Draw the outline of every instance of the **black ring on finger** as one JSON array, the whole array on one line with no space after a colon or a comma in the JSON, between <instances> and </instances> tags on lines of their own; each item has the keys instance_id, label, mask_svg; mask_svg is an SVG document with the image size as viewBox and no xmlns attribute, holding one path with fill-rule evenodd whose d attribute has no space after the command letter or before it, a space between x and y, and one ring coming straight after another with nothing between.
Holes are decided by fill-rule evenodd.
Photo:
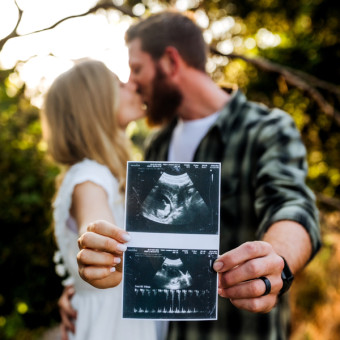
<instances>
[{"instance_id":1,"label":"black ring on finger","mask_svg":"<svg viewBox=\"0 0 340 340\"><path fill-rule=\"evenodd\" d=\"M271 291L271 283L269 279L267 277L263 276L258 278L260 279L264 282L266 287L265 292L261 295L264 296L268 295Z\"/></svg>"}]
</instances>

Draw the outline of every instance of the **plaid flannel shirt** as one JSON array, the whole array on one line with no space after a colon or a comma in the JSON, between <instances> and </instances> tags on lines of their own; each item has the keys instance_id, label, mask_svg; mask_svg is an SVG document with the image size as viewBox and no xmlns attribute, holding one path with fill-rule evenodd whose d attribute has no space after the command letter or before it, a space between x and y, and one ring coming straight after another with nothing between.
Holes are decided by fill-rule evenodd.
<instances>
[{"instance_id":1,"label":"plaid flannel shirt","mask_svg":"<svg viewBox=\"0 0 340 340\"><path fill-rule=\"evenodd\" d=\"M221 254L247 241L261 239L268 228L275 222L281 220L293 220L304 226L311 237L313 257L321 245L318 217L314 195L304 182L307 172L306 151L292 117L279 109L269 109L263 105L248 101L241 91L236 91L206 135L202 140L195 153L193 161L202 162L221 162L220 248ZM290 314L287 293L280 298L279 304L268 314L257 314L237 309L227 299L219 298L218 305L218 321L171 322L168 340L205 340L287 339L289 335L289 324ZM166 161L172 132L176 124L176 120L153 135L146 150L145 160Z\"/></svg>"}]
</instances>

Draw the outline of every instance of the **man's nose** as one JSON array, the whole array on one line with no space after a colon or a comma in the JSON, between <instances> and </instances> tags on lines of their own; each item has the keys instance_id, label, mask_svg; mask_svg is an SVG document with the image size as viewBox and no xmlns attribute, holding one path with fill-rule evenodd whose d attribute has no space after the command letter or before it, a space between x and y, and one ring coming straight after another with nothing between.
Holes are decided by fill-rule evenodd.
<instances>
[{"instance_id":1,"label":"man's nose","mask_svg":"<svg viewBox=\"0 0 340 340\"><path fill-rule=\"evenodd\" d=\"M128 81L126 84L126 85L128 88L129 89L134 91L138 91L137 90L138 87L136 82L132 79L131 74Z\"/></svg>"}]
</instances>

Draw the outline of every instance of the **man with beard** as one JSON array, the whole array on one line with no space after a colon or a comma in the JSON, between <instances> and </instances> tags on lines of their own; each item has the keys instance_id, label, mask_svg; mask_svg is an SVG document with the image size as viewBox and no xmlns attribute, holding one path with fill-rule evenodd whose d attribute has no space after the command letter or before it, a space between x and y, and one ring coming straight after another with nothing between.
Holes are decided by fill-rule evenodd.
<instances>
[{"instance_id":1,"label":"man with beard","mask_svg":"<svg viewBox=\"0 0 340 340\"><path fill-rule=\"evenodd\" d=\"M147 117L150 124L163 125L150 140L145 156L145 160L170 161L221 162L221 186L220 247L222 255L214 262L214 268L219 274L219 304L217 321L193 322L171 322L168 339L287 339L289 334L289 311L287 291L295 275L311 260L321 246L317 212L314 196L304 182L307 172L306 151L292 119L287 113L248 101L239 90L229 94L217 86L205 71L207 49L200 29L187 16L174 12L164 12L153 15L131 27L126 35L131 73L129 81L135 85L148 108ZM124 243L121 230L117 227L102 221L90 225L87 232L79 238L80 252L78 256L79 272L82 278L94 286L110 287L110 267L117 252L117 244ZM90 257L91 249L97 249L95 258Z\"/></svg>"}]
</instances>

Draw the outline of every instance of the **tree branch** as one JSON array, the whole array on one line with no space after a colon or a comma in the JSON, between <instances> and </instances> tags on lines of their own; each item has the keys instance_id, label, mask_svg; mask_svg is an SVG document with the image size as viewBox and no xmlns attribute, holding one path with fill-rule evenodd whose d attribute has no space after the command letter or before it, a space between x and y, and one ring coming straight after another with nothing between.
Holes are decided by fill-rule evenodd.
<instances>
[{"instance_id":1,"label":"tree branch","mask_svg":"<svg viewBox=\"0 0 340 340\"><path fill-rule=\"evenodd\" d=\"M16 2L15 3L19 11L19 17L16 25L13 31L9 35L4 38L0 40L0 52L7 41L13 38L18 37L22 37L46 31L51 30L59 25L64 22L71 19L87 16L88 15L94 13L100 9L108 10L109 9L115 9L131 17L137 17L133 14L132 10L125 6L118 6L111 3L99 3L95 6L91 8L87 11L83 13L78 14L66 17L58 21L49 27L34 31L24 34L20 35L17 33L17 29L22 17L23 12L18 6Z\"/></svg>"},{"instance_id":2,"label":"tree branch","mask_svg":"<svg viewBox=\"0 0 340 340\"><path fill-rule=\"evenodd\" d=\"M0 40L0 52L7 41L11 39L19 36L17 33L17 29L20 23L22 18L23 12L19 7L16 0L14 2L18 10L18 19L14 29L13 30L9 35L4 38Z\"/></svg>"},{"instance_id":3,"label":"tree branch","mask_svg":"<svg viewBox=\"0 0 340 340\"><path fill-rule=\"evenodd\" d=\"M210 47L210 51L214 54L226 57L232 59L240 59L255 66L263 71L280 74L285 79L287 83L307 93L309 97L313 99L324 113L331 118L340 126L340 112L335 109L314 86L310 85L311 81L317 87L324 88L340 97L340 88L334 85L307 74L275 63L260 57L252 58L232 53L230 54L223 54L214 47ZM303 79L304 76L307 80Z\"/></svg>"},{"instance_id":4,"label":"tree branch","mask_svg":"<svg viewBox=\"0 0 340 340\"><path fill-rule=\"evenodd\" d=\"M316 197L319 202L337 210L340 211L340 199L338 199L333 197L327 196L321 193L315 193L316 195Z\"/></svg>"},{"instance_id":5,"label":"tree branch","mask_svg":"<svg viewBox=\"0 0 340 340\"><path fill-rule=\"evenodd\" d=\"M106 10L110 9L114 9L118 10L124 14L128 15L131 17L136 17L130 9L124 6L119 6L115 5L112 3L101 3L91 8L87 11L83 13L71 16L65 17L49 27L39 30L26 34L27 35L38 33L50 30L54 28L63 22L71 19L76 18L83 17L96 12L97 10L102 9Z\"/></svg>"},{"instance_id":6,"label":"tree branch","mask_svg":"<svg viewBox=\"0 0 340 340\"><path fill-rule=\"evenodd\" d=\"M335 109L324 97L317 88L323 89L336 95L340 101L340 87L317 78L304 72L280 65L263 58L252 58L232 53L230 54L223 54L213 47L209 47L213 54L224 56L233 59L241 59L248 63L253 65L262 71L274 73L281 75L285 80L289 84L304 91L310 98L312 98L322 111L336 122L340 127L340 112ZM137 17L129 7L114 5L111 1L101 0L93 7L83 13L66 17L60 20L49 27L45 28L22 35L17 34L17 30L22 18L23 12L19 7L16 1L15 2L19 12L17 23L13 31L7 36L0 40L0 52L7 41L16 37L26 36L54 29L54 28L66 21L74 18L83 17L96 12L100 9L106 10L113 9L117 10L131 17Z\"/></svg>"}]
</instances>

